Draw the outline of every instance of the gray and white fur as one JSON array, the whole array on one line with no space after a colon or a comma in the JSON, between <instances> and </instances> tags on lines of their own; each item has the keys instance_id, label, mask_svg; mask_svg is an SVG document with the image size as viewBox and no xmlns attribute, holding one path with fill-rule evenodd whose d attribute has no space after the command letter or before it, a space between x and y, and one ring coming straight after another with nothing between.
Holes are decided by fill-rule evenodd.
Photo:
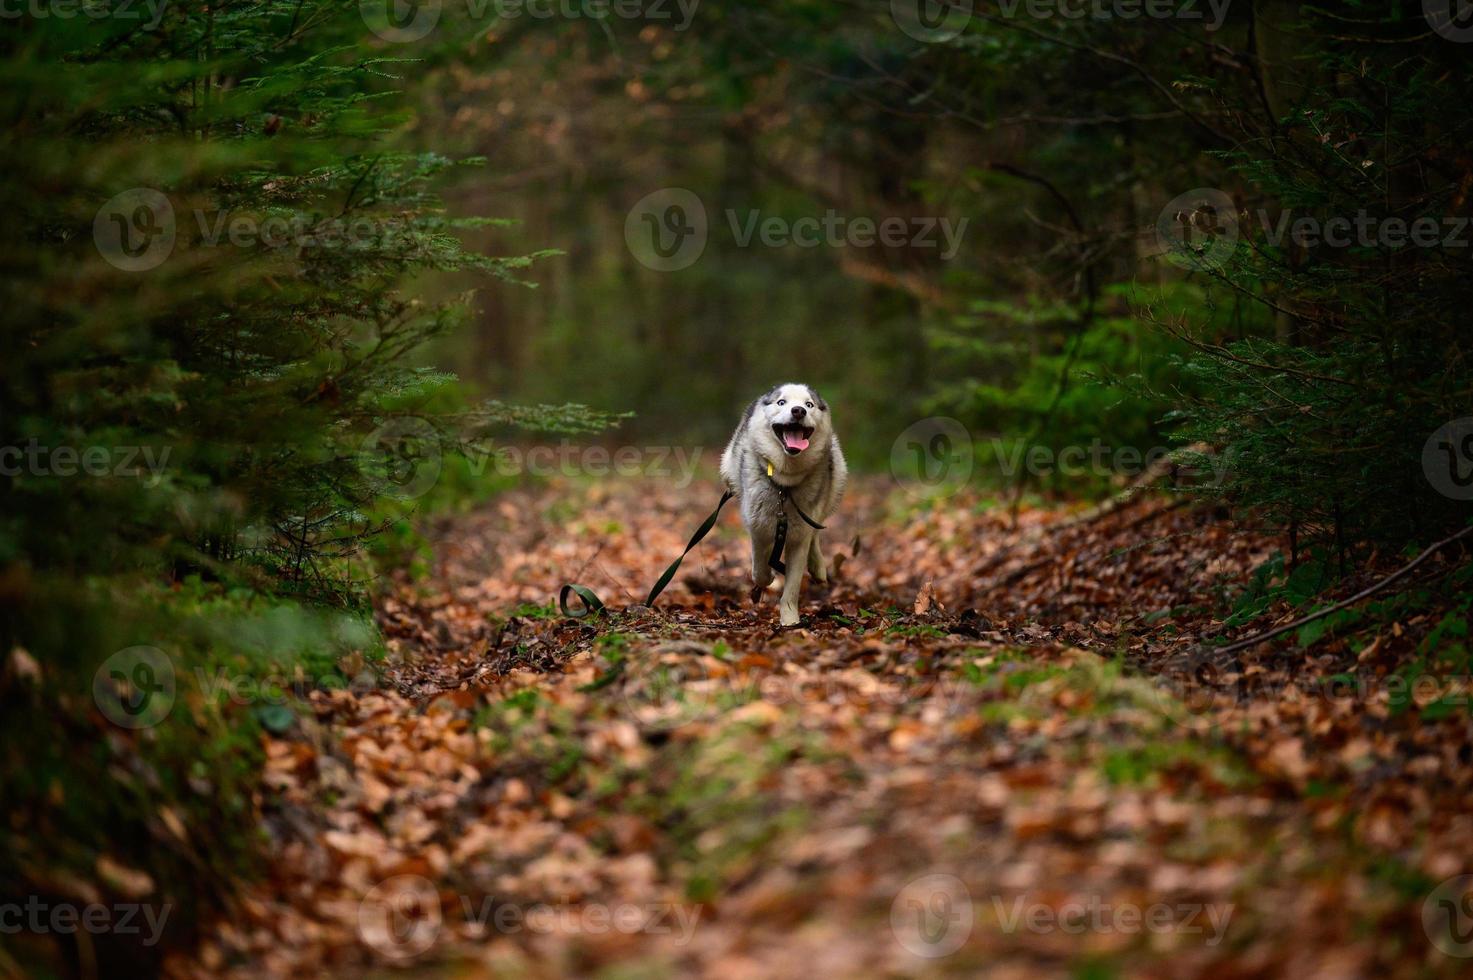
<instances>
[{"instance_id":1,"label":"gray and white fur","mask_svg":"<svg viewBox=\"0 0 1473 980\"><path fill-rule=\"evenodd\" d=\"M743 520L750 536L754 603L774 580L774 571L768 564L782 501L777 486L787 488L792 501L820 525L837 510L847 481L847 465L834 432L829 405L808 385L789 383L772 388L748 407L722 456L720 470L727 487L738 496ZM827 582L828 569L819 541L820 532L810 527L789 504L787 537L782 559L786 567L779 605L780 624L793 627L799 623L798 603L805 570L820 582Z\"/></svg>"}]
</instances>

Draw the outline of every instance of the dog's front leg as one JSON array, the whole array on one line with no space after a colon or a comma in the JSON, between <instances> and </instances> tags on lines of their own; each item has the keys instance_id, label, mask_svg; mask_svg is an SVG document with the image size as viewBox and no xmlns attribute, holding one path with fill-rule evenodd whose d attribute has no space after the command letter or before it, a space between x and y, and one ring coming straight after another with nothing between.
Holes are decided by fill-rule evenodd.
<instances>
[{"instance_id":1,"label":"dog's front leg","mask_svg":"<svg viewBox=\"0 0 1473 980\"><path fill-rule=\"evenodd\" d=\"M754 528L750 532L752 551L752 578L754 585L749 595L754 603L760 602L763 591L771 584L774 578L774 572L769 563L774 537L774 529L768 526L766 529Z\"/></svg>"},{"instance_id":2,"label":"dog's front leg","mask_svg":"<svg viewBox=\"0 0 1473 980\"><path fill-rule=\"evenodd\" d=\"M781 626L797 626L800 619L798 608L801 588L814 532L801 522L794 522L790 525L783 558L787 569L779 606L780 622Z\"/></svg>"}]
</instances>

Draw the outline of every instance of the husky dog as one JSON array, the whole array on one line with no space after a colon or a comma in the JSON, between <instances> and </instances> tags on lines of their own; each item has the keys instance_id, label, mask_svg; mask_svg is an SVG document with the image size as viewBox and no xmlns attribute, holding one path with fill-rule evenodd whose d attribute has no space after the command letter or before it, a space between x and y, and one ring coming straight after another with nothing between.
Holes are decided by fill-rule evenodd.
<instances>
[{"instance_id":1,"label":"husky dog","mask_svg":"<svg viewBox=\"0 0 1473 980\"><path fill-rule=\"evenodd\" d=\"M780 517L786 515L786 540L781 560L786 568L779 606L780 624L789 627L799 624L798 600L805 568L817 581L827 582L827 568L816 531L807 520L820 524L837 509L847 480L847 465L832 427L829 406L810 386L791 383L777 386L750 404L723 454L719 468L728 489L739 497L743 521L752 541L753 602L760 601L762 591L773 582L775 570L770 563Z\"/></svg>"}]
</instances>

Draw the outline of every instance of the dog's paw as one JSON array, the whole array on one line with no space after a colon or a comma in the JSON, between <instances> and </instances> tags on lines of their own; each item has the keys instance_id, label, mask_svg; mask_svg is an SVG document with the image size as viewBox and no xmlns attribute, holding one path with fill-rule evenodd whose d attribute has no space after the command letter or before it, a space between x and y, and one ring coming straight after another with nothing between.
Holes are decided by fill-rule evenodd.
<instances>
[{"instance_id":1,"label":"dog's paw","mask_svg":"<svg viewBox=\"0 0 1473 980\"><path fill-rule=\"evenodd\" d=\"M793 627L799 625L801 617L796 607L790 608L783 606L779 606L779 617L780 625L784 627Z\"/></svg>"},{"instance_id":2,"label":"dog's paw","mask_svg":"<svg viewBox=\"0 0 1473 980\"><path fill-rule=\"evenodd\" d=\"M764 587L760 585L754 585L749 592L749 598L753 604L760 604L761 599L764 591Z\"/></svg>"}]
</instances>

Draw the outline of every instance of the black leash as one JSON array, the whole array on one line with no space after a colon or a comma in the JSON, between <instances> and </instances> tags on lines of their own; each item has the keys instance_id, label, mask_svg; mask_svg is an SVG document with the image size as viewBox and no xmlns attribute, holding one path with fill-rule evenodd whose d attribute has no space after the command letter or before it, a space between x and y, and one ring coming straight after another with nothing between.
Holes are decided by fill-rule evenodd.
<instances>
[{"instance_id":1,"label":"black leash","mask_svg":"<svg viewBox=\"0 0 1473 980\"><path fill-rule=\"evenodd\" d=\"M808 516L791 497L789 489L773 481L778 490L780 502L780 510L775 530L773 547L768 560L769 566L778 573L786 575L786 567L781 558L785 545L788 527L788 521L785 504L790 504L803 521L816 530L822 530L826 527L818 523Z\"/></svg>"},{"instance_id":2,"label":"black leash","mask_svg":"<svg viewBox=\"0 0 1473 980\"><path fill-rule=\"evenodd\" d=\"M670 583L685 557L707 536L714 527L724 506L735 494L727 489L715 509L698 528L682 553L666 570L655 583L644 604L652 606L655 600ZM607 607L592 590L577 584L566 584L561 588L558 599L559 607L563 615L573 618L580 618L601 612ZM576 594L583 603L582 609L574 609L568 605L569 594Z\"/></svg>"},{"instance_id":3,"label":"black leash","mask_svg":"<svg viewBox=\"0 0 1473 980\"><path fill-rule=\"evenodd\" d=\"M815 530L822 530L826 527L809 517L791 496L790 489L774 482L781 503L775 531L774 542L768 563L777 573L786 575L786 567L781 557L786 541L788 526L786 505L790 505L800 518ZM713 529L725 504L734 496L734 491L726 490L715 508L695 532L684 550L656 581L644 604L652 607L655 600L670 583L685 558ZM606 606L593 591L582 585L570 583L562 586L557 600L563 615L572 618L581 618L604 611ZM570 595L576 595L583 603L581 610L571 607L568 601ZM772 465L768 464L768 478L772 479Z\"/></svg>"}]
</instances>

